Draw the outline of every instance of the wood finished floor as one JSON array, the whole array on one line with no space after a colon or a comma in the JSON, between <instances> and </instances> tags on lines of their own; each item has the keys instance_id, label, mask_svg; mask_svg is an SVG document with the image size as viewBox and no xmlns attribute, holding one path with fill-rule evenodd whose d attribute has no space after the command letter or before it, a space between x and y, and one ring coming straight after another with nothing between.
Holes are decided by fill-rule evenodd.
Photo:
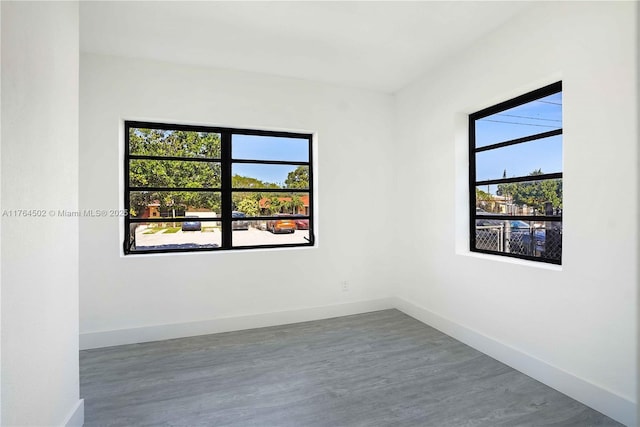
<instances>
[{"instance_id":1,"label":"wood finished floor","mask_svg":"<svg viewBox=\"0 0 640 427\"><path fill-rule=\"evenodd\" d=\"M620 426L610 418L395 310L385 310L371 313L290 325L82 351L80 355L81 397L85 399L85 426L92 426L495 426Z\"/></svg>"}]
</instances>

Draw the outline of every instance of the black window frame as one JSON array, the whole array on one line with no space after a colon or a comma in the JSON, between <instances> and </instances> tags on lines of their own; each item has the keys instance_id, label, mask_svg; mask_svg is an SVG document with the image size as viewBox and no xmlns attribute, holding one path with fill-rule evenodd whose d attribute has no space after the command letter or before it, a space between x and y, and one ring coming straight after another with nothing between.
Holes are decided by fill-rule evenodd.
<instances>
[{"instance_id":1,"label":"black window frame","mask_svg":"<svg viewBox=\"0 0 640 427\"><path fill-rule=\"evenodd\" d=\"M469 223L470 251L480 253L502 256L558 265L562 265L562 246L560 246L560 255L558 259L483 249L477 249L476 244L476 220L480 219L487 220L501 220L546 221L559 222L562 230L562 212L558 215L514 215L484 214L478 215L477 211L476 188L480 186L487 185L537 181L544 181L564 178L562 173L545 173L540 175L484 180L476 180L476 154L480 152L494 150L540 139L563 134L563 126L559 129L494 143L480 147L476 147L476 121L481 119L557 93L562 93L562 80L481 110L469 115Z\"/></svg>"},{"instance_id":2,"label":"black window frame","mask_svg":"<svg viewBox=\"0 0 640 427\"><path fill-rule=\"evenodd\" d=\"M314 221L313 139L313 133L304 133L221 127L215 126L177 124L128 120L124 120L124 206L127 213L131 212L130 195L131 191L196 191L219 192L221 196L221 212L219 217L213 218L199 217L197 222L221 222L222 240L220 247L207 247L160 249L132 249L134 242L131 236L132 225L138 223L167 222L167 218L134 218L129 215L124 216L124 234L123 249L125 255L196 252L209 252L300 247L311 247L315 246ZM308 193L309 198L308 215L298 215L299 218L309 220L309 238L305 237L306 243L294 243L233 246L232 214L233 210L232 194L237 192L251 193ZM130 160L154 160L219 163L221 167L221 184L219 188L199 187L135 187L130 185ZM221 153L219 158L140 155L130 154L130 132L132 128L185 131L192 132L217 133L221 136ZM309 181L309 189L273 188L233 188L232 183L232 165L241 163L273 165L291 165L308 167ZM232 154L232 135L247 135L306 139L308 143L308 161L244 159L233 159ZM248 216L242 219L248 221L276 220L279 216ZM181 222L185 219L179 219L174 222Z\"/></svg>"}]
</instances>

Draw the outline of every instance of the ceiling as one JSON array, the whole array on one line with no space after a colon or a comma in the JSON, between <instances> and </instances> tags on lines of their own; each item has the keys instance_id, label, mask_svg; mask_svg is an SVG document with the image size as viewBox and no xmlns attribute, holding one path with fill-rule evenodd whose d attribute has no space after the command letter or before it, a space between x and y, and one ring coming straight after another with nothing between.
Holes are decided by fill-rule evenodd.
<instances>
[{"instance_id":1,"label":"ceiling","mask_svg":"<svg viewBox=\"0 0 640 427\"><path fill-rule=\"evenodd\" d=\"M322 1L279 2L153 1L127 2L121 1L91 1L80 3L80 51L257 72L369 89L391 93L403 87L435 65L530 7L531 2L440 1L404 2L398 1L380 2L356 1L352 2Z\"/></svg>"}]
</instances>

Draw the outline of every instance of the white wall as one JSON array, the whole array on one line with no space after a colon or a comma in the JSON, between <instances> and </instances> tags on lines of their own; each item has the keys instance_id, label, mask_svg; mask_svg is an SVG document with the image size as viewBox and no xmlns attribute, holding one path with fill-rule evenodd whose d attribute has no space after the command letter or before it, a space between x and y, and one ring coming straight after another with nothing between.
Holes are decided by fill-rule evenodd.
<instances>
[{"instance_id":1,"label":"white wall","mask_svg":"<svg viewBox=\"0 0 640 427\"><path fill-rule=\"evenodd\" d=\"M1 47L0 50L0 165L1 163L2 139L2 101L1 103L2 95L2 62ZM2 341L1 337L2 325L2 266L1 257L0 258L0 367L2 366ZM0 423L2 419L2 369L0 368ZM0 48L2 45L2 7L0 7ZM0 211L2 208L1 186L2 180L2 175L0 171ZM2 225L0 220L0 254L1 256L2 239L1 227Z\"/></svg>"},{"instance_id":2,"label":"white wall","mask_svg":"<svg viewBox=\"0 0 640 427\"><path fill-rule=\"evenodd\" d=\"M533 364L540 362L620 398L618 409L594 397L588 404L630 423L636 396L638 180L637 39L634 3L593 2L589 3L546 3L507 24L397 94L397 131L401 139L396 154L397 184L418 183L399 187L396 203L412 199L408 222L421 224L412 235L396 234L395 245L406 249L393 259L400 297L454 331L458 328L490 339L495 345L487 345L484 351L499 353L499 346L508 347ZM561 79L564 92L564 202L563 266L558 268L488 256L471 255L468 250L467 114ZM545 381L545 370L537 378Z\"/></svg>"},{"instance_id":3,"label":"white wall","mask_svg":"<svg viewBox=\"0 0 640 427\"><path fill-rule=\"evenodd\" d=\"M2 2L1 119L2 123L1 204L5 211L21 209L43 209L48 214L46 218L2 216L1 268L2 306L1 424L7 426L76 424L81 421L82 404L79 400L78 367L78 220L50 217L49 210L78 208L78 81L79 62L78 39L78 4L73 2L55 3Z\"/></svg>"},{"instance_id":4,"label":"white wall","mask_svg":"<svg viewBox=\"0 0 640 427\"><path fill-rule=\"evenodd\" d=\"M122 138L120 124L124 118L262 129L296 130L317 132L316 154L318 247L310 249L272 250L121 257L121 222L116 218L82 218L80 222L80 258L81 340L85 346L104 345L105 341L90 341L97 333L272 313L372 300L387 297L386 276L389 270L385 257L391 230L378 234L372 232L378 224L386 224L391 190L390 174L392 99L387 95L297 80L245 73L96 55L82 55L80 79L80 204L82 209L116 209L122 205ZM107 344L163 338L162 332L151 336L135 332L127 338L119 335ZM350 292L341 292L340 280L349 280ZM188 328L175 334L187 334L197 330ZM355 212L370 216L355 218ZM316 316L330 315L321 311Z\"/></svg>"}]
</instances>

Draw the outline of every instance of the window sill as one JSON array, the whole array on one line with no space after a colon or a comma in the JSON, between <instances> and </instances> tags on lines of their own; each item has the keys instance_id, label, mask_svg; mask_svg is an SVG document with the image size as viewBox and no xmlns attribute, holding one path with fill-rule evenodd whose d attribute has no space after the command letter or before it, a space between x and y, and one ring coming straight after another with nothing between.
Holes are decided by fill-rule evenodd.
<instances>
[{"instance_id":1,"label":"window sill","mask_svg":"<svg viewBox=\"0 0 640 427\"><path fill-rule=\"evenodd\" d=\"M457 255L468 256L475 258L498 262L500 262L529 267L553 271L562 271L563 269L561 265L526 260L504 256L487 254L469 251L465 251L457 252Z\"/></svg>"},{"instance_id":2,"label":"window sill","mask_svg":"<svg viewBox=\"0 0 640 427\"><path fill-rule=\"evenodd\" d=\"M229 250L196 251L167 252L149 253L138 253L125 255L121 249L120 254L120 258L132 259L153 257L182 256L202 256L214 254L253 253L283 251L310 250L316 249L319 246L317 241L313 246L309 245L302 246L284 247L248 248L244 249L240 248Z\"/></svg>"}]
</instances>

